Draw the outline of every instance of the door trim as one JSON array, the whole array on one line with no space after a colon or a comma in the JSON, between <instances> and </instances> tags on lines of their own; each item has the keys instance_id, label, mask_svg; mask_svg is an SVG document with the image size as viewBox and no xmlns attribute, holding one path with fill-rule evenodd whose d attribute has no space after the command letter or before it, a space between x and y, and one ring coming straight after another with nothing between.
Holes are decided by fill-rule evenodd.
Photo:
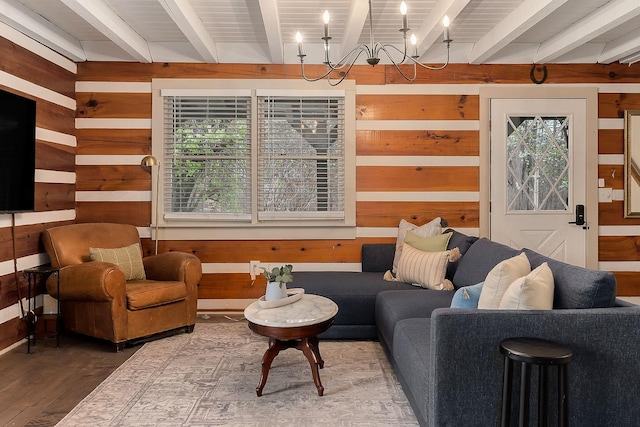
<instances>
[{"instance_id":1,"label":"door trim","mask_svg":"<svg viewBox=\"0 0 640 427\"><path fill-rule=\"evenodd\" d=\"M490 167L490 137L491 99L502 99L539 98L586 99L586 105L586 202L585 213L589 228L586 232L586 268L598 269L598 136L598 90L594 87L569 87L556 85L540 87L511 86L491 87L481 87L479 91L479 119L480 133L479 137L480 189L479 216L479 236L484 237L490 237L490 188L491 184Z\"/></svg>"}]
</instances>

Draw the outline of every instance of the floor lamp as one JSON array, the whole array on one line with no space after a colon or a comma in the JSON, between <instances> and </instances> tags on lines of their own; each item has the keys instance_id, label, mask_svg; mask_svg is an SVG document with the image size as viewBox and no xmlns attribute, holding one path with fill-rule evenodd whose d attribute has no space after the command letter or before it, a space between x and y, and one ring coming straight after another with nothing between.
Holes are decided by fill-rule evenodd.
<instances>
[{"instance_id":1,"label":"floor lamp","mask_svg":"<svg viewBox=\"0 0 640 427\"><path fill-rule=\"evenodd\" d=\"M160 163L157 158L151 155L146 155L148 156L143 157L140 164L145 167L149 167L151 168L156 167L157 172L156 175L155 206L155 246L155 254L158 255L158 236L159 214L159 195L160 173Z\"/></svg>"}]
</instances>

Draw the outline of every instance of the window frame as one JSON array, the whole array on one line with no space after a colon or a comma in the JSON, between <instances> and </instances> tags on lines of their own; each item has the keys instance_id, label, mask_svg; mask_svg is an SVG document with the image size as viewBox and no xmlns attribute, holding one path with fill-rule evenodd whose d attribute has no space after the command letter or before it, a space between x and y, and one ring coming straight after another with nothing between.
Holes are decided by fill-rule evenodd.
<instances>
[{"instance_id":1,"label":"window frame","mask_svg":"<svg viewBox=\"0 0 640 427\"><path fill-rule=\"evenodd\" d=\"M152 153L159 161L159 176L164 177L164 95L191 94L206 95L208 91L213 95L220 91L250 91L252 99L251 106L252 116L251 139L252 152L251 165L252 170L251 219L244 221L202 218L177 218L171 215L167 216L164 208L165 192L164 186L158 184L156 179L152 179L152 224L158 226L159 240L195 240L220 239L243 240L276 239L322 239L345 238L354 239L356 234L355 207L356 203L355 178L356 163L355 142L355 81L345 80L338 89L332 88L325 81L310 83L302 80L206 79L173 79L157 78L152 80ZM285 96L294 94L297 96L344 95L344 218L336 219L259 220L257 171L258 167L258 102L257 97L259 93L269 93ZM288 230L283 234L283 227Z\"/></svg>"}]
</instances>

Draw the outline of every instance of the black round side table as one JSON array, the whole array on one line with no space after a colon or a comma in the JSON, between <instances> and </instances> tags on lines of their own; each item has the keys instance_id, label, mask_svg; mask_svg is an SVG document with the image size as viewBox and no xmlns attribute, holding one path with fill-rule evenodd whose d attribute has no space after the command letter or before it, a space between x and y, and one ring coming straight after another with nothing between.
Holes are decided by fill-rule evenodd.
<instances>
[{"instance_id":1,"label":"black round side table","mask_svg":"<svg viewBox=\"0 0 640 427\"><path fill-rule=\"evenodd\" d=\"M521 376L519 410L519 426L527 426L529 421L529 394L531 371L531 366L536 364L539 368L538 405L538 426L546 426L548 422L548 389L547 366L558 366L558 426L568 426L568 364L572 358L573 354L570 348L561 344L551 341L534 338L517 337L503 340L500 344L500 351L505 357L505 365L504 369L501 426L506 427L510 426L511 400L511 385L513 373L513 362L521 362Z\"/></svg>"}]
</instances>

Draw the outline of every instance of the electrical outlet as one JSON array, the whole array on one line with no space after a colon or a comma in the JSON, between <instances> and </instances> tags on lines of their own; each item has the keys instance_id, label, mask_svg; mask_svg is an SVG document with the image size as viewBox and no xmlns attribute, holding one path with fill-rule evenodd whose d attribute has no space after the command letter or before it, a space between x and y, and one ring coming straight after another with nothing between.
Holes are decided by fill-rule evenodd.
<instances>
[{"instance_id":1,"label":"electrical outlet","mask_svg":"<svg viewBox=\"0 0 640 427\"><path fill-rule=\"evenodd\" d=\"M256 276L260 274L259 270L260 262L259 260L251 260L249 264L249 268L251 280L255 280Z\"/></svg>"}]
</instances>

